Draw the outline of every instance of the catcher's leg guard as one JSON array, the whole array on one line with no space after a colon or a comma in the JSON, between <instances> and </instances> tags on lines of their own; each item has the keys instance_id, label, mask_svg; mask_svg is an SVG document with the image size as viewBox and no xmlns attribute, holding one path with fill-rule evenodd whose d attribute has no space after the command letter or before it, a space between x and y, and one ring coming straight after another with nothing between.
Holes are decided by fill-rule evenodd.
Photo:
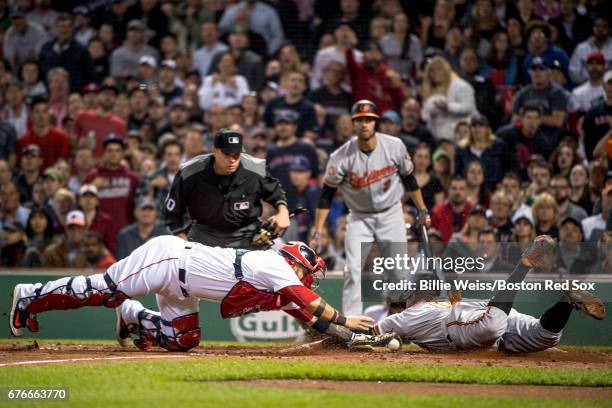
<instances>
[{"instance_id":1,"label":"catcher's leg guard","mask_svg":"<svg viewBox=\"0 0 612 408\"><path fill-rule=\"evenodd\" d=\"M199 345L201 332L199 326L199 316L198 312L174 318L171 322L164 320L160 313L146 308L140 302L133 300L126 300L117 310L117 318L116 335L120 345L124 346L131 334L136 337L133 341L135 346L144 351L148 350L157 345L170 351L187 351Z\"/></svg>"},{"instance_id":2,"label":"catcher's leg guard","mask_svg":"<svg viewBox=\"0 0 612 408\"><path fill-rule=\"evenodd\" d=\"M86 277L82 276L60 278L60 279L42 284L21 284L16 286L13 293L13 301L10 324L12 335L21 336L23 326L34 332L38 331L38 322L35 315L46 311L75 309L85 306L98 306L115 307L122 303L128 296L116 290L114 284L106 274L99 274Z\"/></svg>"}]
</instances>

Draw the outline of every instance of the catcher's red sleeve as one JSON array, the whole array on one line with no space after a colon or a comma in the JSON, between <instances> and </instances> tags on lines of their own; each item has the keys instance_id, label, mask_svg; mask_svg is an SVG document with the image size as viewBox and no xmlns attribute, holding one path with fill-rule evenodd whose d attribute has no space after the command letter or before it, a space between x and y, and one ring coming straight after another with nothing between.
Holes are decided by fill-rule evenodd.
<instances>
[{"instance_id":1,"label":"catcher's red sleeve","mask_svg":"<svg viewBox=\"0 0 612 408\"><path fill-rule=\"evenodd\" d=\"M316 293L302 285L291 285L283 288L279 290L280 295L284 298L289 300L297 305L301 308L303 308L307 305L320 298Z\"/></svg>"},{"instance_id":2,"label":"catcher's red sleeve","mask_svg":"<svg viewBox=\"0 0 612 408\"><path fill-rule=\"evenodd\" d=\"M306 323L310 322L313 318L314 316L307 311L303 309L291 309L287 310L284 310L285 312L301 322Z\"/></svg>"}]
</instances>

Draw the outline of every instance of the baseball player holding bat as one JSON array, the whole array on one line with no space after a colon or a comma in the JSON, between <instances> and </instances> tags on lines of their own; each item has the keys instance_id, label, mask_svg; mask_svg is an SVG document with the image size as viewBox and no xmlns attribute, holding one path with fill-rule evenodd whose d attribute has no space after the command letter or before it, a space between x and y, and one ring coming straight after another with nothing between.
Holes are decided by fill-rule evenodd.
<instances>
[{"instance_id":1,"label":"baseball player holding bat","mask_svg":"<svg viewBox=\"0 0 612 408\"><path fill-rule=\"evenodd\" d=\"M601 300L588 292L580 290L565 291L562 298L539 318L519 313L512 307L517 290L503 290L496 293L490 301L474 300L464 300L452 301L444 300L420 301L406 307L404 311L388 316L377 324L374 328L375 333L393 332L399 335L403 341L413 342L423 348L434 351L463 351L494 346L503 351L511 353L523 353L540 351L556 346L573 309L581 310L586 314L598 320L605 318L605 307ZM531 269L546 264L547 257L555 248L554 240L548 236L539 236L524 253L520 262L505 282L520 283Z\"/></svg>"},{"instance_id":2,"label":"baseball player holding bat","mask_svg":"<svg viewBox=\"0 0 612 408\"><path fill-rule=\"evenodd\" d=\"M228 248L210 247L171 236L163 236L152 239L137 249L129 256L111 266L105 273L88 276L67 277L45 283L17 284L13 291L13 299L10 315L10 328L13 336L21 336L24 328L34 332L38 331L37 313L55 310L75 309L85 306L101 306L116 308L117 316L116 336L121 345L126 345L130 335L136 336L134 343L138 348L146 350L155 345L171 351L186 351L197 346L200 339L198 299L221 301L221 316L227 318L253 312L269 310L283 310L300 321L323 333L335 335L345 341L348 346L383 345L389 335L380 337L354 333L350 330L368 330L374 321L364 316L344 316L309 288L317 275L325 276L325 261L303 242L293 242L283 245L280 250L250 251ZM144 296L150 293L156 293L159 312L147 309L133 297Z\"/></svg>"},{"instance_id":3,"label":"baseball player holding bat","mask_svg":"<svg viewBox=\"0 0 612 408\"><path fill-rule=\"evenodd\" d=\"M375 104L367 100L360 100L354 104L351 110L354 131L356 135L331 154L324 178L324 184L315 217L314 232L309 245L316 248L328 214L331 201L337 189L341 189L344 200L350 211L347 222L345 245L347 267L344 274L343 303L343 312L353 314L361 314L363 306L361 298L361 265L362 261L361 246L363 242L388 242L399 243L406 242L406 233L401 201L406 190L419 211L419 219L422 224L429 226L430 218L417 182L413 174L413 164L404 144L399 138L376 132L376 126L379 116Z\"/></svg>"}]
</instances>

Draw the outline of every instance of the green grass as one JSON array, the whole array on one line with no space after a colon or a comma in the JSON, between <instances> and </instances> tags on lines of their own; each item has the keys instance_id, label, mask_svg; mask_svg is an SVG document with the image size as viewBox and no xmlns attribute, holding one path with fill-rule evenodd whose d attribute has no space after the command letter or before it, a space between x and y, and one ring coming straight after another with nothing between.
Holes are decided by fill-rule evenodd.
<instances>
[{"instance_id":1,"label":"green grass","mask_svg":"<svg viewBox=\"0 0 612 408\"><path fill-rule=\"evenodd\" d=\"M218 407L339 407L420 407L453 407L459 405L478 407L577 407L587 406L597 407L612 406L611 401L535 399L516 398L385 394L381 395L370 393L282 389L270 387L256 387L243 384L214 383L220 381L266 379L308 379L354 381L444 382L490 384L514 384L607 387L612 386L612 368L602 370L472 366L464 366L408 364L309 361L307 355L302 359L265 360L254 357L203 358L168 361L156 360L100 364L48 365L0 368L0 387L68 387L71 404L51 404L56 407L69 405L92 407L138 406L174 408L193 406ZM93 343L89 341L42 340L40 344L69 343L78 344ZM0 401L0 406L36 406L29 402L4 404ZM31 340L0 340L0 343L17 343L29 344ZM210 345L239 345L225 342L204 342L203 346ZM272 343L260 342L255 345L270 346ZM96 344L115 344L107 341L101 341Z\"/></svg>"}]
</instances>

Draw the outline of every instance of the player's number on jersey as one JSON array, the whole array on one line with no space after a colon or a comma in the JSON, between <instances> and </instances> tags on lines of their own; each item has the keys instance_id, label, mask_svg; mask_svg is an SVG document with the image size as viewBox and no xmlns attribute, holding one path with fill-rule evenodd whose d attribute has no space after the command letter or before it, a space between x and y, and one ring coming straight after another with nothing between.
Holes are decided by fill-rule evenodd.
<instances>
[{"instance_id":1,"label":"player's number on jersey","mask_svg":"<svg viewBox=\"0 0 612 408\"><path fill-rule=\"evenodd\" d=\"M176 205L176 201L170 198L166 200L166 207L168 211L173 211Z\"/></svg>"}]
</instances>

